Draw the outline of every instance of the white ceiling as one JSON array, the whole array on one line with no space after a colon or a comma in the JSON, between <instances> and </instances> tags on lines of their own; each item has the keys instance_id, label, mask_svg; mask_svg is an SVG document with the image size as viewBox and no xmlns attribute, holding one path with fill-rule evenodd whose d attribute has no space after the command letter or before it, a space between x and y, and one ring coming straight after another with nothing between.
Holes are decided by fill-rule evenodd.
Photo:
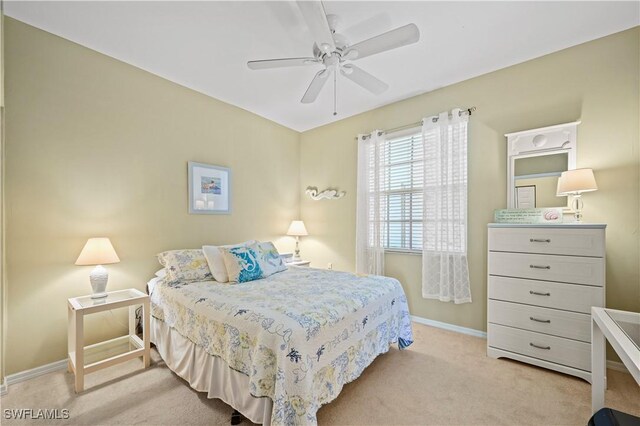
<instances>
[{"instance_id":1,"label":"white ceiling","mask_svg":"<svg viewBox=\"0 0 640 426\"><path fill-rule=\"evenodd\" d=\"M389 90L376 97L345 78L338 82L338 117L333 116L333 87L328 82L315 104L303 105L299 101L320 65L283 69L252 71L247 68L246 60L288 57L311 56L312 38L295 3L266 1L246 2L105 2L83 1L64 2L4 1L7 15L198 91L255 113L295 130L303 131L384 105L636 26L640 24L640 2L431 2L325 1L325 11L340 16L342 24L337 30L354 43L411 22L416 23L422 33L419 43L357 61L358 65L389 84Z\"/></svg>"}]
</instances>

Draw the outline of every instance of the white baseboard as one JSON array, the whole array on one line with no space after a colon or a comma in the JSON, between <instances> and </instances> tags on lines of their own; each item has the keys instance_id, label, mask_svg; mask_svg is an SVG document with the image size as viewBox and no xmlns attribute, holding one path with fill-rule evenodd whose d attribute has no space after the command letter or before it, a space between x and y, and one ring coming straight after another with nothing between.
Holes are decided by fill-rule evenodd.
<instances>
[{"instance_id":1,"label":"white baseboard","mask_svg":"<svg viewBox=\"0 0 640 426\"><path fill-rule=\"evenodd\" d=\"M5 395L7 393L7 389L6 380L1 384L0 385L0 396Z\"/></svg>"},{"instance_id":2,"label":"white baseboard","mask_svg":"<svg viewBox=\"0 0 640 426\"><path fill-rule=\"evenodd\" d=\"M9 375L5 377L3 386L5 390L3 391L6 393L8 389L8 386L14 384L38 377L42 375L57 371L64 370L67 368L67 359L58 361L48 364L28 370Z\"/></svg>"},{"instance_id":3,"label":"white baseboard","mask_svg":"<svg viewBox=\"0 0 640 426\"><path fill-rule=\"evenodd\" d=\"M425 325L447 330L457 332L463 334L469 335L486 339L487 333L483 331L473 329L433 320L413 315L412 314L411 318L414 322Z\"/></svg>"}]
</instances>

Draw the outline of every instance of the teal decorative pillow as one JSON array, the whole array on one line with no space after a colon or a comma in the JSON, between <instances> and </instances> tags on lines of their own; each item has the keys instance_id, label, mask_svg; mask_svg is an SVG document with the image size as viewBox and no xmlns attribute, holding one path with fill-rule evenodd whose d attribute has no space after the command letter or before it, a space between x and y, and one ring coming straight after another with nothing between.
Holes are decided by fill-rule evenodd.
<instances>
[{"instance_id":1,"label":"teal decorative pillow","mask_svg":"<svg viewBox=\"0 0 640 426\"><path fill-rule=\"evenodd\" d=\"M258 242L256 245L256 252L259 264L263 273L263 278L279 272L286 270L287 268L282 259L279 253L272 242Z\"/></svg>"},{"instance_id":2,"label":"teal decorative pillow","mask_svg":"<svg viewBox=\"0 0 640 426\"><path fill-rule=\"evenodd\" d=\"M208 264L214 279L218 282L222 283L226 283L229 281L227 271L220 249L222 247L231 248L233 247L244 246L257 243L255 240L250 240L239 244L220 246L216 246L206 245L202 247L203 252Z\"/></svg>"},{"instance_id":3,"label":"teal decorative pillow","mask_svg":"<svg viewBox=\"0 0 640 426\"><path fill-rule=\"evenodd\" d=\"M164 252L157 255L160 264L165 267L170 281L185 283L199 281L208 281L214 279L202 250L198 249L185 249L183 250L173 250Z\"/></svg>"},{"instance_id":4,"label":"teal decorative pillow","mask_svg":"<svg viewBox=\"0 0 640 426\"><path fill-rule=\"evenodd\" d=\"M256 252L257 248L256 243L248 246L232 247L219 247L221 253L227 270L229 281L234 282L241 283L263 278L263 272L258 261L258 257Z\"/></svg>"}]
</instances>

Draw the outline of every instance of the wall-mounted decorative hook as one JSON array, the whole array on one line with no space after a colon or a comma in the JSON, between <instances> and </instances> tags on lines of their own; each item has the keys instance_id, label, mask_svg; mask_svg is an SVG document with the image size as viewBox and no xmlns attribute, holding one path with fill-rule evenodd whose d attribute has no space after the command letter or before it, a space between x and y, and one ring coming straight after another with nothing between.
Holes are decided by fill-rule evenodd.
<instances>
[{"instance_id":1,"label":"wall-mounted decorative hook","mask_svg":"<svg viewBox=\"0 0 640 426\"><path fill-rule=\"evenodd\" d=\"M346 195L346 191L339 191L335 189L328 188L323 191L319 192L317 188L318 187L314 187L308 186L305 192L309 195L311 199L316 200L327 199L329 200L342 198Z\"/></svg>"}]
</instances>

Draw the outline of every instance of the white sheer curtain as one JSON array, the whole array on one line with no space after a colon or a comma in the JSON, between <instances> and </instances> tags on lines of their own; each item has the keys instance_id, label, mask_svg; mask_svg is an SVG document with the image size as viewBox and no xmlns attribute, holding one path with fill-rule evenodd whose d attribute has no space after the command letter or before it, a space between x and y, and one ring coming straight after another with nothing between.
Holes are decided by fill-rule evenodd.
<instances>
[{"instance_id":1,"label":"white sheer curtain","mask_svg":"<svg viewBox=\"0 0 640 426\"><path fill-rule=\"evenodd\" d=\"M435 299L446 302L463 303L471 302L471 297L467 257L467 134L468 114L460 114L460 109L454 109L451 113L445 112L436 117L425 118L423 122L424 164L424 186L422 278L422 293L424 298Z\"/></svg>"},{"instance_id":2,"label":"white sheer curtain","mask_svg":"<svg viewBox=\"0 0 640 426\"><path fill-rule=\"evenodd\" d=\"M356 271L360 273L380 275L384 274L384 243L386 227L381 226L381 222L386 216L386 196L384 192L386 181L382 166L385 154L384 149L384 135L377 130L369 135L358 135L357 191L356 242Z\"/></svg>"}]
</instances>

